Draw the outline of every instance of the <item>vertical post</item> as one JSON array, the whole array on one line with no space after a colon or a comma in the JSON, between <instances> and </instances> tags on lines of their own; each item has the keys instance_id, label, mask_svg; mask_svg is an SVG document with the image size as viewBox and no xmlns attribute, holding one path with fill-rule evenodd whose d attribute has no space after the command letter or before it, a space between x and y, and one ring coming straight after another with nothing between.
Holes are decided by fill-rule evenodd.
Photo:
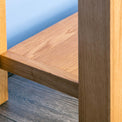
<instances>
[{"instance_id":1,"label":"vertical post","mask_svg":"<svg viewBox=\"0 0 122 122\"><path fill-rule=\"evenodd\" d=\"M111 24L110 22L111 28L111 122L122 122L122 0L111 0Z\"/></svg>"},{"instance_id":2,"label":"vertical post","mask_svg":"<svg viewBox=\"0 0 122 122\"><path fill-rule=\"evenodd\" d=\"M82 122L122 122L122 0L79 0L79 117L79 121Z\"/></svg>"},{"instance_id":3,"label":"vertical post","mask_svg":"<svg viewBox=\"0 0 122 122\"><path fill-rule=\"evenodd\" d=\"M79 71L79 114L80 122L110 122L110 0L79 0Z\"/></svg>"},{"instance_id":4,"label":"vertical post","mask_svg":"<svg viewBox=\"0 0 122 122\"><path fill-rule=\"evenodd\" d=\"M7 49L6 32L6 13L5 4L5 0L0 0L0 54L4 53ZM1 69L0 70L0 104L1 104L8 100L8 79L7 72Z\"/></svg>"}]
</instances>

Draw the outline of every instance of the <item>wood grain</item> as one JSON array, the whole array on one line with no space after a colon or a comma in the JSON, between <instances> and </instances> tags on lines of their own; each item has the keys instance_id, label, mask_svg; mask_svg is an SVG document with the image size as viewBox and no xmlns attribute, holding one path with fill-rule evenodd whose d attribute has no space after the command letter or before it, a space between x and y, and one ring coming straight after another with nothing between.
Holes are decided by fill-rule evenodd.
<instances>
[{"instance_id":1,"label":"wood grain","mask_svg":"<svg viewBox=\"0 0 122 122\"><path fill-rule=\"evenodd\" d=\"M1 115L0 116L0 122L14 122L16 121L12 120L5 116Z\"/></svg>"},{"instance_id":2,"label":"wood grain","mask_svg":"<svg viewBox=\"0 0 122 122\"><path fill-rule=\"evenodd\" d=\"M6 35L6 19L5 14L6 16L5 11L5 0L0 0L0 54L1 54L7 50L7 46ZM0 70L0 104L1 104L8 100L8 83L7 78L8 80L7 73L7 72L1 69ZM0 60L0 64L1 66L1 62Z\"/></svg>"},{"instance_id":3,"label":"wood grain","mask_svg":"<svg viewBox=\"0 0 122 122\"><path fill-rule=\"evenodd\" d=\"M122 122L122 0L111 0L111 122Z\"/></svg>"},{"instance_id":4,"label":"wood grain","mask_svg":"<svg viewBox=\"0 0 122 122\"><path fill-rule=\"evenodd\" d=\"M10 76L8 80L9 86L9 101L1 106L0 109L0 114L1 114L6 117L11 118L11 119L16 121L17 122L78 122L78 99L75 98L59 92L44 86L37 83L21 77L19 76L13 75L11 78ZM0 121L0 122L4 122L5 121Z\"/></svg>"},{"instance_id":5,"label":"wood grain","mask_svg":"<svg viewBox=\"0 0 122 122\"><path fill-rule=\"evenodd\" d=\"M66 93L75 97L78 97L78 15L77 13L60 22L47 29L28 39L7 51L7 53L3 54L1 57L1 68L10 72L14 73L42 84L48 86L52 88Z\"/></svg>"},{"instance_id":6,"label":"wood grain","mask_svg":"<svg viewBox=\"0 0 122 122\"><path fill-rule=\"evenodd\" d=\"M79 122L110 122L110 1L108 0L79 0L79 71L79 79L80 77L79 84L79 118L80 118Z\"/></svg>"}]
</instances>

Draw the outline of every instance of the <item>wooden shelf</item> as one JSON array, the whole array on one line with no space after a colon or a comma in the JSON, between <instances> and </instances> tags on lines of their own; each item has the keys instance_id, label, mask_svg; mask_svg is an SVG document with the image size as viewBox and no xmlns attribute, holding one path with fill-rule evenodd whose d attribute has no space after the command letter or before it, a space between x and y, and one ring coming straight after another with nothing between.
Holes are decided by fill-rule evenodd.
<instances>
[{"instance_id":1,"label":"wooden shelf","mask_svg":"<svg viewBox=\"0 0 122 122\"><path fill-rule=\"evenodd\" d=\"M1 56L1 68L8 71L24 77L32 80L52 88L66 93L75 97L78 97L78 15L77 13L65 19L58 23L43 31L24 41L12 48L2 55Z\"/></svg>"}]
</instances>

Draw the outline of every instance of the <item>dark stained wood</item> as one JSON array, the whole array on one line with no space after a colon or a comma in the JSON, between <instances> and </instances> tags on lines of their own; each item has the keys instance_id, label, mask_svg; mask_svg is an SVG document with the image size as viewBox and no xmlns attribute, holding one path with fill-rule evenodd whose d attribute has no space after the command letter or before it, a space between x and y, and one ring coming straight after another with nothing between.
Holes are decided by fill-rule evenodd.
<instances>
[{"instance_id":1,"label":"dark stained wood","mask_svg":"<svg viewBox=\"0 0 122 122\"><path fill-rule=\"evenodd\" d=\"M11 76L13 77L9 77L9 101L1 106L0 109L0 114L1 114L18 122L78 122L78 99L75 98L61 93L59 92L44 86L36 83L32 81L26 79L15 75Z\"/></svg>"},{"instance_id":2,"label":"dark stained wood","mask_svg":"<svg viewBox=\"0 0 122 122\"><path fill-rule=\"evenodd\" d=\"M79 112L80 122L110 122L110 0L79 0L79 71L79 78L80 76L79 85Z\"/></svg>"}]
</instances>

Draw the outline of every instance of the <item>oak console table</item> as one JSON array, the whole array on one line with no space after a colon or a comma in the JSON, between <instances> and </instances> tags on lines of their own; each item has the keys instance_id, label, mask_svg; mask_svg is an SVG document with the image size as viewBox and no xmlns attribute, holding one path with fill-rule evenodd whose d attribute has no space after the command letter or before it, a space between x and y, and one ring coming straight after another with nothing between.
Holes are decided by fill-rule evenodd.
<instances>
[{"instance_id":1,"label":"oak console table","mask_svg":"<svg viewBox=\"0 0 122 122\"><path fill-rule=\"evenodd\" d=\"M8 78L7 73L8 71L52 88L70 95L79 99L79 122L122 122L122 0L79 0L79 12L65 19L43 31L37 34L15 46L8 50L7 51L6 30L6 21L5 0L0 0L0 69L0 104L2 104L8 100Z\"/></svg>"}]
</instances>

